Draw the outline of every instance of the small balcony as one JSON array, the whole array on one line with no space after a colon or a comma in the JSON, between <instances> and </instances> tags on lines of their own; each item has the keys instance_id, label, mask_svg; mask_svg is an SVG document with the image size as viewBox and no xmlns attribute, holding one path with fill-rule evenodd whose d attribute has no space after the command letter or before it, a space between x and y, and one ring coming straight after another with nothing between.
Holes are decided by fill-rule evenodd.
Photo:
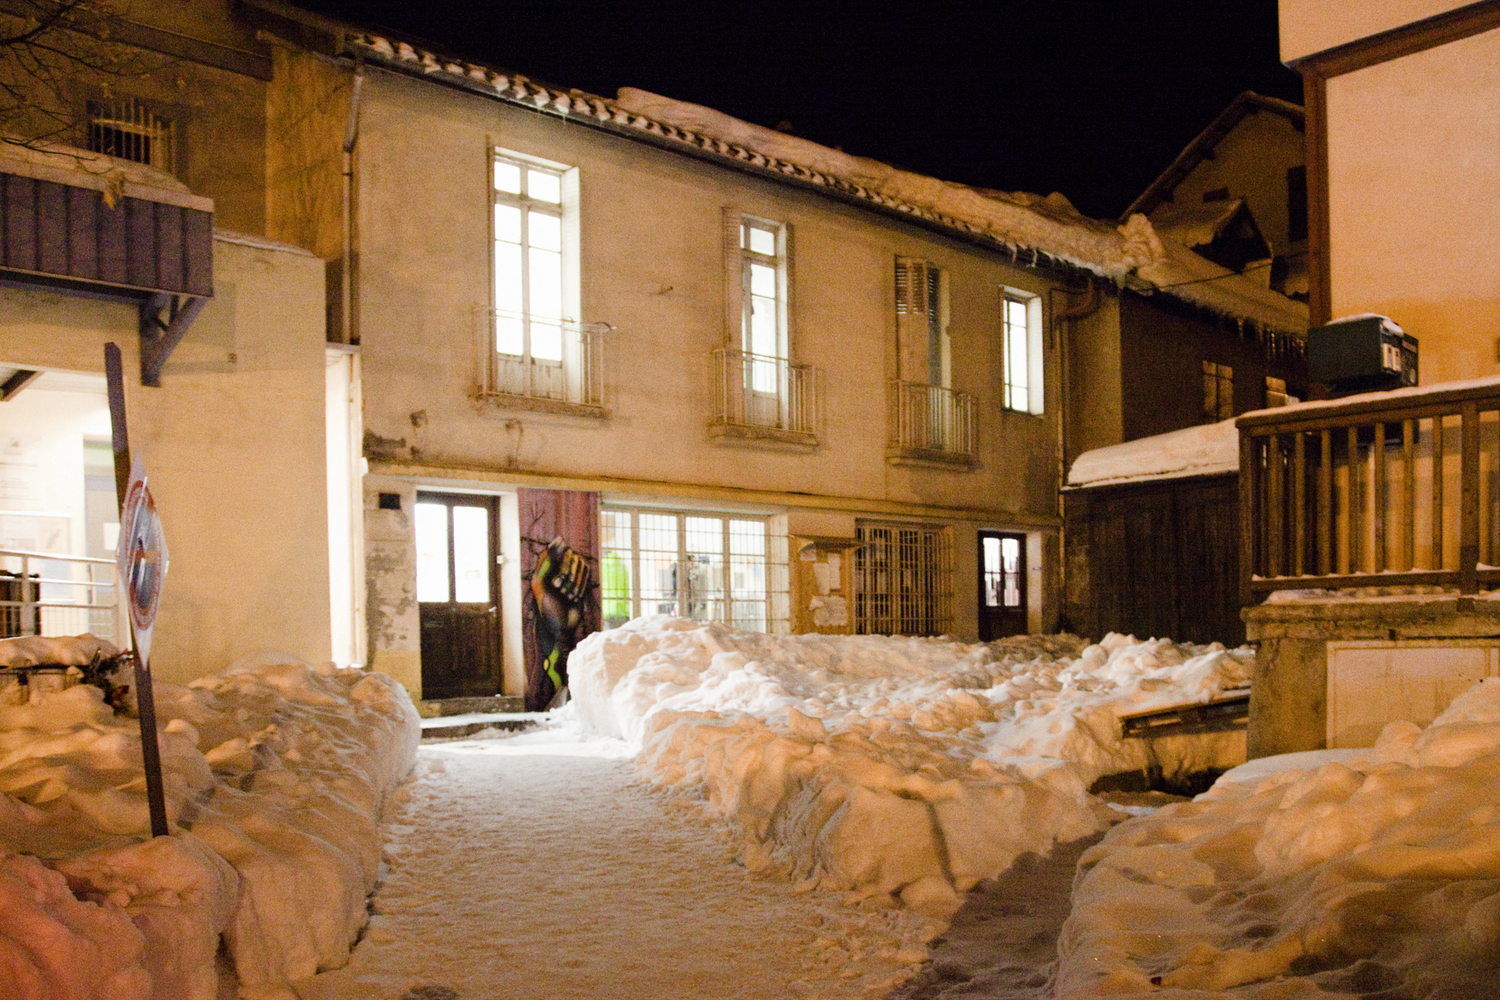
<instances>
[{"instance_id":1,"label":"small balcony","mask_svg":"<svg viewBox=\"0 0 1500 1000\"><path fill-rule=\"evenodd\" d=\"M1417 392L1407 391L1346 402L1332 401L1240 417L1241 603L1253 606L1275 590L1374 587L1438 587L1467 596L1500 584L1500 384Z\"/></svg>"},{"instance_id":2,"label":"small balcony","mask_svg":"<svg viewBox=\"0 0 1500 1000\"><path fill-rule=\"evenodd\" d=\"M562 328L560 358L541 358L526 354L507 354L496 351L495 314L494 310L481 310L479 345L482 378L478 396L501 409L518 409L594 418L605 417L603 386L605 326L566 324Z\"/></svg>"},{"instance_id":3,"label":"small balcony","mask_svg":"<svg viewBox=\"0 0 1500 1000\"><path fill-rule=\"evenodd\" d=\"M978 462L975 428L974 399L971 395L938 386L894 380L890 384L890 433L886 455L889 464L966 470L976 467Z\"/></svg>"},{"instance_id":4,"label":"small balcony","mask_svg":"<svg viewBox=\"0 0 1500 1000\"><path fill-rule=\"evenodd\" d=\"M808 365L794 363L786 359L721 348L714 351L714 411L710 426L710 435L719 441L780 445L801 450L811 450L819 444L818 432L821 416L821 371Z\"/></svg>"}]
</instances>

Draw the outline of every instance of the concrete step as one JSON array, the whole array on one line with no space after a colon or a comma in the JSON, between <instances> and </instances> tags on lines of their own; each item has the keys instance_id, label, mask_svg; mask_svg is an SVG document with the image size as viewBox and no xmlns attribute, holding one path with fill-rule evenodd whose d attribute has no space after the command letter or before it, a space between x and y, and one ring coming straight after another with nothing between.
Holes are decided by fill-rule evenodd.
<instances>
[{"instance_id":1,"label":"concrete step","mask_svg":"<svg viewBox=\"0 0 1500 1000\"><path fill-rule=\"evenodd\" d=\"M519 713L524 711L524 699L520 696L492 696L465 697L425 700L418 703L419 714L424 718L444 717L480 713L488 714Z\"/></svg>"},{"instance_id":2,"label":"concrete step","mask_svg":"<svg viewBox=\"0 0 1500 1000\"><path fill-rule=\"evenodd\" d=\"M511 712L499 713L488 713L478 712L422 719L422 738L450 738L466 736L488 729L498 729L517 732L532 728L544 717L544 713Z\"/></svg>"}]
</instances>

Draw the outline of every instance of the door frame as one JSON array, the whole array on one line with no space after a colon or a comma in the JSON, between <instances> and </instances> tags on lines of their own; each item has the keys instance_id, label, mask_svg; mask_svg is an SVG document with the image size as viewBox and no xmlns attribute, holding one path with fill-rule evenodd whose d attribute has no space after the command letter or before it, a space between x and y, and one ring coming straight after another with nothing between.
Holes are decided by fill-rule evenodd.
<instances>
[{"instance_id":1,"label":"door frame","mask_svg":"<svg viewBox=\"0 0 1500 1000\"><path fill-rule=\"evenodd\" d=\"M498 695L502 693L504 668L502 589L501 573L500 496L494 494L418 489L414 504L441 503L447 511L447 560L450 606L458 604L454 560L456 538L453 529L453 507L478 507L487 511L488 533L488 551L486 564L490 604L487 615L489 622L490 673L494 680L494 690L488 694ZM419 667L424 701L431 697L429 684L438 680L429 673L430 665L421 653L423 608L441 602L423 602L418 600ZM439 697L460 697L468 694L444 694Z\"/></svg>"}]
</instances>

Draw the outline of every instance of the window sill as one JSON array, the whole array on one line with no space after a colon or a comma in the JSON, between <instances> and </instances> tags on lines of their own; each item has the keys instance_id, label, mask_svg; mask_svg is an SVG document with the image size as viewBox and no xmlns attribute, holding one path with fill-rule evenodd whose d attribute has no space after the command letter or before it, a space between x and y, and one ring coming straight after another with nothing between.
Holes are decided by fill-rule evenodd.
<instances>
[{"instance_id":1,"label":"window sill","mask_svg":"<svg viewBox=\"0 0 1500 1000\"><path fill-rule=\"evenodd\" d=\"M954 471L972 471L979 466L978 457L970 454L927 449L906 447L888 447L886 453L887 464L894 466L939 469Z\"/></svg>"},{"instance_id":2,"label":"window sill","mask_svg":"<svg viewBox=\"0 0 1500 1000\"><path fill-rule=\"evenodd\" d=\"M601 422L609 418L609 411L602 405L583 404L548 398L496 392L480 392L476 397L482 405L501 410L516 410L582 418Z\"/></svg>"},{"instance_id":3,"label":"window sill","mask_svg":"<svg viewBox=\"0 0 1500 1000\"><path fill-rule=\"evenodd\" d=\"M807 453L816 449L819 443L817 434L769 427L714 422L709 425L709 435L716 443L734 446L761 447Z\"/></svg>"}]
</instances>

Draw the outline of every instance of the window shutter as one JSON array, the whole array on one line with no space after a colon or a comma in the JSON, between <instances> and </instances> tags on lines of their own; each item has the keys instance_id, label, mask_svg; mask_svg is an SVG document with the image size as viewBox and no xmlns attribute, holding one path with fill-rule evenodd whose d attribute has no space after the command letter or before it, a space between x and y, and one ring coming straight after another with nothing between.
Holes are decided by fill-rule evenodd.
<instances>
[{"instance_id":1,"label":"window shutter","mask_svg":"<svg viewBox=\"0 0 1500 1000\"><path fill-rule=\"evenodd\" d=\"M795 255L793 251L793 228L790 222L782 225L783 246L781 247L782 275L785 284L781 298L785 315L781 316L785 342L782 346L785 358L794 359L796 355L793 347L795 343L794 326L794 277Z\"/></svg>"},{"instance_id":2,"label":"window shutter","mask_svg":"<svg viewBox=\"0 0 1500 1000\"><path fill-rule=\"evenodd\" d=\"M744 335L743 296L743 266L741 250L741 213L736 209L725 207L723 213L725 321L724 334L724 346L734 349L741 348Z\"/></svg>"},{"instance_id":3,"label":"window shutter","mask_svg":"<svg viewBox=\"0 0 1500 1000\"><path fill-rule=\"evenodd\" d=\"M907 382L930 384L931 374L929 361L931 337L929 322L930 301L929 296L929 266L925 260L897 256L895 268L895 287L898 351L898 378Z\"/></svg>"}]
</instances>

